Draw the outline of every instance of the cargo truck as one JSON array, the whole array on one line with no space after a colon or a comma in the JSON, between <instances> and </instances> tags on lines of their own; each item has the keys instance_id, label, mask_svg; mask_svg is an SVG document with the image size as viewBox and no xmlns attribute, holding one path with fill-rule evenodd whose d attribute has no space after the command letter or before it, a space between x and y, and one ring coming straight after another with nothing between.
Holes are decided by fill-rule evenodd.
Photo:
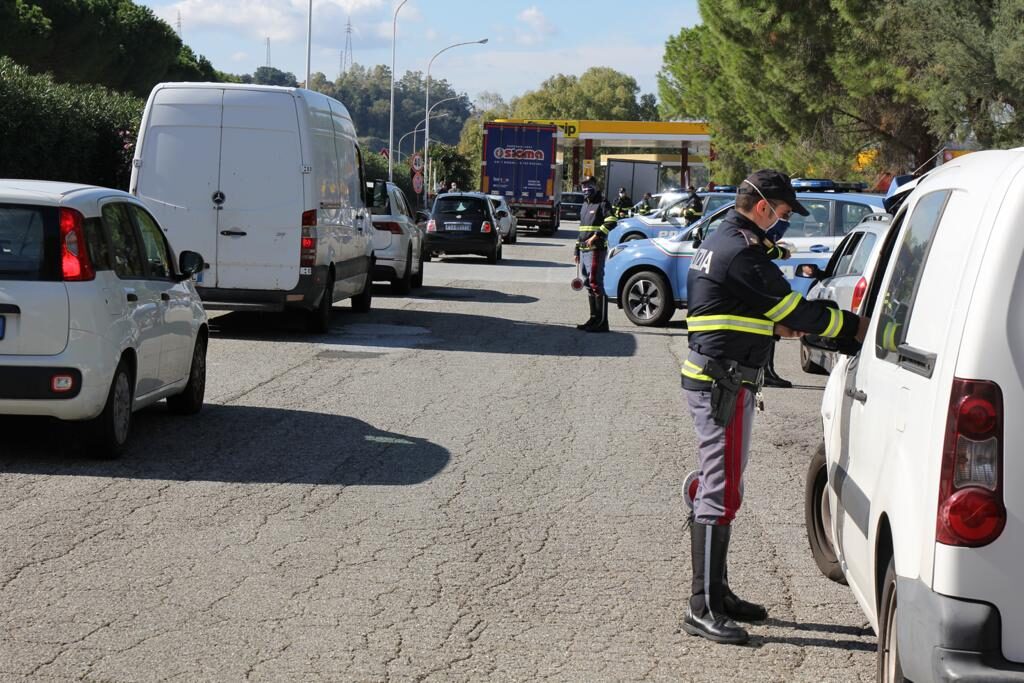
<instances>
[{"instance_id":1,"label":"cargo truck","mask_svg":"<svg viewBox=\"0 0 1024 683\"><path fill-rule=\"evenodd\" d=\"M533 226L542 235L553 235L560 225L562 166L556 162L557 142L560 129L552 125L485 122L483 133L481 179L482 191L487 194L504 196L518 220L519 228Z\"/></svg>"}]
</instances>

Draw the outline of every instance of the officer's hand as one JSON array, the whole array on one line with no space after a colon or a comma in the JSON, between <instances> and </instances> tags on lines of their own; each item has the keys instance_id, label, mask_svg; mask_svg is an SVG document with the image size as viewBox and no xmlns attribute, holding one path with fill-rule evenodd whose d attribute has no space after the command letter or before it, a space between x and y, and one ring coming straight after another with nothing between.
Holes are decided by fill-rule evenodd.
<instances>
[{"instance_id":1,"label":"officer's hand","mask_svg":"<svg viewBox=\"0 0 1024 683\"><path fill-rule=\"evenodd\" d=\"M866 336L868 327L871 321L870 317L859 317L858 329L855 338L859 343L863 343Z\"/></svg>"},{"instance_id":2,"label":"officer's hand","mask_svg":"<svg viewBox=\"0 0 1024 683\"><path fill-rule=\"evenodd\" d=\"M578 265L580 260L579 254L580 253L576 252L573 259L574 260L574 264Z\"/></svg>"},{"instance_id":3,"label":"officer's hand","mask_svg":"<svg viewBox=\"0 0 1024 683\"><path fill-rule=\"evenodd\" d=\"M804 332L795 330L779 323L775 323L773 332L777 336L785 338L799 338L805 336Z\"/></svg>"},{"instance_id":4,"label":"officer's hand","mask_svg":"<svg viewBox=\"0 0 1024 683\"><path fill-rule=\"evenodd\" d=\"M594 235L585 242L586 246L591 246L598 236Z\"/></svg>"}]
</instances>

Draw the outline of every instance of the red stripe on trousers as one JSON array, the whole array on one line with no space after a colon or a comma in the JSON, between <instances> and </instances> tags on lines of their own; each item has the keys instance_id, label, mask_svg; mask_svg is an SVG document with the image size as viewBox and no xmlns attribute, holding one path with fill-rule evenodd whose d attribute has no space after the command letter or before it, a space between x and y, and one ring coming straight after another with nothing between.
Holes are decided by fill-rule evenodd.
<instances>
[{"instance_id":1,"label":"red stripe on trousers","mask_svg":"<svg viewBox=\"0 0 1024 683\"><path fill-rule=\"evenodd\" d=\"M724 507L723 515L719 520L719 525L728 525L735 517L741 504L740 495L740 486L742 475L742 457L744 426L744 390L742 387L737 396L735 412L732 419L725 432L725 487L723 503Z\"/></svg>"}]
</instances>

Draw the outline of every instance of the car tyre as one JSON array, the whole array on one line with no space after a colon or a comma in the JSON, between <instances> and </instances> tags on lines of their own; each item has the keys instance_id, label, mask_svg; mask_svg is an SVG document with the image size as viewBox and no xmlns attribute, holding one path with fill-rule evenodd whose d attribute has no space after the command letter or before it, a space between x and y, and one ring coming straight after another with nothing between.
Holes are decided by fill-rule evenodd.
<instances>
[{"instance_id":1,"label":"car tyre","mask_svg":"<svg viewBox=\"0 0 1024 683\"><path fill-rule=\"evenodd\" d=\"M800 361L803 371L810 374L823 375L828 375L829 373L825 368L810 360L810 356L808 347L805 341L801 338L800 349Z\"/></svg>"},{"instance_id":2,"label":"car tyre","mask_svg":"<svg viewBox=\"0 0 1024 683\"><path fill-rule=\"evenodd\" d=\"M622 290L622 307L628 319L635 325L657 327L666 326L676 310L669 283L662 274L651 270L644 270L631 275Z\"/></svg>"},{"instance_id":3,"label":"car tyre","mask_svg":"<svg viewBox=\"0 0 1024 683\"><path fill-rule=\"evenodd\" d=\"M370 269L366 275L363 290L357 295L353 297L351 301L353 310L357 312L364 313L369 312L372 307L372 288L373 284L372 275L373 265L371 262Z\"/></svg>"},{"instance_id":4,"label":"car tyre","mask_svg":"<svg viewBox=\"0 0 1024 683\"><path fill-rule=\"evenodd\" d=\"M326 333L330 330L331 316L333 307L334 278L333 274L329 274L319 303L317 307L307 313L307 330L313 333L322 334Z\"/></svg>"},{"instance_id":5,"label":"car tyre","mask_svg":"<svg viewBox=\"0 0 1024 683\"><path fill-rule=\"evenodd\" d=\"M424 265L426 261L424 253L420 252L419 270L412 276L412 288L419 288L423 286L424 270Z\"/></svg>"},{"instance_id":6,"label":"car tyre","mask_svg":"<svg viewBox=\"0 0 1024 683\"><path fill-rule=\"evenodd\" d=\"M167 403L169 411L177 415L193 415L200 412L204 404L207 366L206 359L208 342L205 334L201 333L197 338L195 343L188 381L182 393L167 397Z\"/></svg>"},{"instance_id":7,"label":"car tyre","mask_svg":"<svg viewBox=\"0 0 1024 683\"><path fill-rule=\"evenodd\" d=\"M832 543L830 527L831 523L831 513L829 509L827 467L824 443L821 443L815 453L808 467L805 483L805 526L811 552L816 564L824 576L837 583L846 584L846 580Z\"/></svg>"},{"instance_id":8,"label":"car tyre","mask_svg":"<svg viewBox=\"0 0 1024 683\"><path fill-rule=\"evenodd\" d=\"M501 251L501 244L499 241L486 256L488 263L493 264L497 264L501 259L502 252Z\"/></svg>"},{"instance_id":9,"label":"car tyre","mask_svg":"<svg viewBox=\"0 0 1024 683\"><path fill-rule=\"evenodd\" d=\"M878 642L877 675L876 680L883 683L902 683L906 681L899 658L898 633L896 626L897 610L897 585L894 558L890 558L883 582L881 599L879 611L879 635Z\"/></svg>"},{"instance_id":10,"label":"car tyre","mask_svg":"<svg viewBox=\"0 0 1024 683\"><path fill-rule=\"evenodd\" d=\"M87 425L89 432L87 448L91 456L100 459L116 459L122 454L130 434L133 417L132 409L133 399L132 376L127 364L123 358L115 371L103 411Z\"/></svg>"},{"instance_id":11,"label":"car tyre","mask_svg":"<svg viewBox=\"0 0 1024 683\"><path fill-rule=\"evenodd\" d=\"M413 260L412 247L410 246L407 253L406 268L402 277L391 280L391 288L394 293L403 295L409 293L412 288L412 277Z\"/></svg>"}]
</instances>

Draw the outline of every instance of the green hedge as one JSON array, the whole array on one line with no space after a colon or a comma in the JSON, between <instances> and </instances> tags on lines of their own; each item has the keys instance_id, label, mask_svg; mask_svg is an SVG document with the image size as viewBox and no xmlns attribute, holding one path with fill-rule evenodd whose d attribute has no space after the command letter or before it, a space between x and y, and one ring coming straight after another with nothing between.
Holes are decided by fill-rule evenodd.
<instances>
[{"instance_id":1,"label":"green hedge","mask_svg":"<svg viewBox=\"0 0 1024 683\"><path fill-rule=\"evenodd\" d=\"M33 75L7 57L0 57L0 177L71 181L127 189L130 178L132 153L144 105L143 100L98 86L59 84L47 75Z\"/></svg>"}]
</instances>

